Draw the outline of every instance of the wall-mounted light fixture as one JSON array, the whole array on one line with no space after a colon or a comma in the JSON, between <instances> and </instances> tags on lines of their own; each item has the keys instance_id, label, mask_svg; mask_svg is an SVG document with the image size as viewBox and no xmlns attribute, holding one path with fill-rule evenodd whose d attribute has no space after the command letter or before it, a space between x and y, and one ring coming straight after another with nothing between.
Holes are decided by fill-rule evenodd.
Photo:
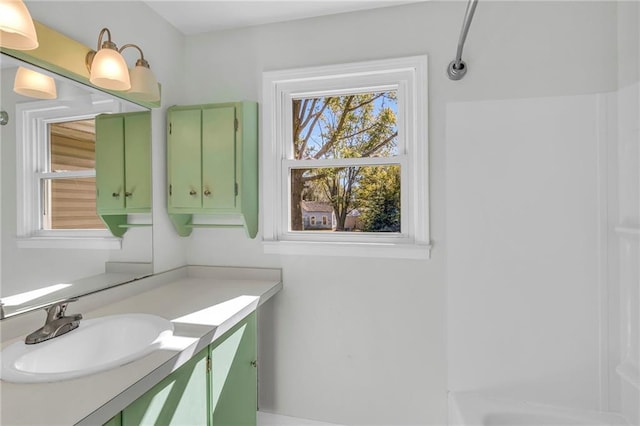
<instances>
[{"instance_id":1,"label":"wall-mounted light fixture","mask_svg":"<svg viewBox=\"0 0 640 426\"><path fill-rule=\"evenodd\" d=\"M136 48L140 53L140 57L136 62L135 67L130 70L130 77L131 87L129 92L141 100L145 101L154 102L160 100L160 94L158 82L154 74L150 69L149 63L145 60L143 52L137 45L131 44L125 44L120 50L122 53L126 48L131 47Z\"/></svg>"},{"instance_id":2,"label":"wall-mounted light fixture","mask_svg":"<svg viewBox=\"0 0 640 426\"><path fill-rule=\"evenodd\" d=\"M118 50L116 44L112 42L110 32L107 28L103 28L99 34L97 50L89 52L86 57L86 64L90 72L90 82L99 87L111 90L122 91L129 90L131 86L127 65L124 59ZM107 34L107 41L102 42L102 38L105 33Z\"/></svg>"},{"instance_id":3,"label":"wall-mounted light fixture","mask_svg":"<svg viewBox=\"0 0 640 426\"><path fill-rule=\"evenodd\" d=\"M39 45L36 32L33 21L27 8L22 0L0 0L0 46L6 48L18 50L29 50L36 49Z\"/></svg>"},{"instance_id":4,"label":"wall-mounted light fixture","mask_svg":"<svg viewBox=\"0 0 640 426\"><path fill-rule=\"evenodd\" d=\"M90 51L86 57L86 65L90 72L90 82L96 86L110 90L123 91L128 91L140 100L153 102L161 99L157 80L144 56L143 52L137 45L127 44L118 50L116 44L112 42L110 31L104 27L99 34L97 51ZM133 68L129 71L121 51L130 47L136 48L140 53L140 57ZM106 32L108 40L103 43L102 38Z\"/></svg>"},{"instance_id":5,"label":"wall-mounted light fixture","mask_svg":"<svg viewBox=\"0 0 640 426\"><path fill-rule=\"evenodd\" d=\"M41 99L56 99L57 95L56 85L53 78L33 70L22 67L19 67L16 73L14 84L14 92L26 96Z\"/></svg>"}]
</instances>

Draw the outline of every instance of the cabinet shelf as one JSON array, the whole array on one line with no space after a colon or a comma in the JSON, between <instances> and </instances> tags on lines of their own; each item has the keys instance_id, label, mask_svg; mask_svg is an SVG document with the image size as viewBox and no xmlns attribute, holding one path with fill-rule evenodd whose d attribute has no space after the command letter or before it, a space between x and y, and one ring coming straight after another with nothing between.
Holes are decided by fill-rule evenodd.
<instances>
[{"instance_id":1,"label":"cabinet shelf","mask_svg":"<svg viewBox=\"0 0 640 426\"><path fill-rule=\"evenodd\" d=\"M151 224L139 224L128 223L124 224L121 224L117 226L120 228L127 228L144 227L150 227L153 225Z\"/></svg>"}]
</instances>

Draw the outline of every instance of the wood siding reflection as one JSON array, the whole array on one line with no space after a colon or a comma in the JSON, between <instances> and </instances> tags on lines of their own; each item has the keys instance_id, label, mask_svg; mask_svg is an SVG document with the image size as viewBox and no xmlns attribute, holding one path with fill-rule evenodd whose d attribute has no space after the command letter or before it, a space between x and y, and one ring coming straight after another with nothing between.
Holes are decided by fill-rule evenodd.
<instances>
[{"instance_id":1,"label":"wood siding reflection","mask_svg":"<svg viewBox=\"0 0 640 426\"><path fill-rule=\"evenodd\" d=\"M96 186L94 177L86 178L52 179L50 183L51 229L105 229L104 225L96 212ZM91 170L95 169L95 130L94 119L50 124L50 137L51 171L64 171Z\"/></svg>"}]
</instances>

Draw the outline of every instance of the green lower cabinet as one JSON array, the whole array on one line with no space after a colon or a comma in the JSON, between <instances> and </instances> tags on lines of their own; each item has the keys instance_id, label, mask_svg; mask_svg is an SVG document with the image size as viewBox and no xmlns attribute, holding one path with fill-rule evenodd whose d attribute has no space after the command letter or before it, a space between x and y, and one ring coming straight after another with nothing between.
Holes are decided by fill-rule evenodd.
<instances>
[{"instance_id":1,"label":"green lower cabinet","mask_svg":"<svg viewBox=\"0 0 640 426\"><path fill-rule=\"evenodd\" d=\"M208 424L207 406L208 402L208 382L207 363L209 350L205 349L146 393L122 411L122 426L140 426L144 425L163 426L173 425L188 426L203 426Z\"/></svg>"},{"instance_id":2,"label":"green lower cabinet","mask_svg":"<svg viewBox=\"0 0 640 426\"><path fill-rule=\"evenodd\" d=\"M111 419L106 423L102 426L122 426L122 413L119 413Z\"/></svg>"},{"instance_id":3,"label":"green lower cabinet","mask_svg":"<svg viewBox=\"0 0 640 426\"><path fill-rule=\"evenodd\" d=\"M105 426L141 426L145 425L164 426L256 426L257 400L257 371L256 314L252 313L226 333L220 340L203 350L184 365L167 377L109 421Z\"/></svg>"},{"instance_id":4,"label":"green lower cabinet","mask_svg":"<svg viewBox=\"0 0 640 426\"><path fill-rule=\"evenodd\" d=\"M255 426L257 408L256 317L253 313L230 331L227 338L217 345L211 345L212 372L211 377L211 398L212 426Z\"/></svg>"}]
</instances>

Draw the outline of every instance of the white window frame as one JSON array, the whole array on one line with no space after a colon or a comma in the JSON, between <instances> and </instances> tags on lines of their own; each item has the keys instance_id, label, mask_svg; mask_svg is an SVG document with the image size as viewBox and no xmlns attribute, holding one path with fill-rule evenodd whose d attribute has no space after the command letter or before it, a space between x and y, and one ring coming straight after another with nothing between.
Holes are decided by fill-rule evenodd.
<instances>
[{"instance_id":1,"label":"white window frame","mask_svg":"<svg viewBox=\"0 0 640 426\"><path fill-rule=\"evenodd\" d=\"M63 103L52 105L51 101L41 101L29 102L16 105L16 116L18 120L16 128L17 158L17 244L19 248L70 248L93 249L121 249L121 238L114 237L107 229L87 230L43 230L41 182L44 177L95 177L95 171L85 171L52 173L45 171L49 160L49 124L77 120L90 119L101 113L116 113L121 111L121 105L114 100L104 99L81 104Z\"/></svg>"},{"instance_id":2,"label":"white window frame","mask_svg":"<svg viewBox=\"0 0 640 426\"><path fill-rule=\"evenodd\" d=\"M261 207L264 249L265 253L376 257L409 258L425 259L430 257L428 194L428 135L427 56L419 56L297 69L264 72L263 77L261 166ZM290 231L290 167L301 166L301 161L312 167L332 167L350 165L370 165L399 164L401 168L401 232L397 234L381 233L321 233L310 231ZM292 100L307 97L316 97L339 94L388 91L396 90L398 94L398 155L391 158L370 158L318 160L292 160Z\"/></svg>"}]
</instances>

